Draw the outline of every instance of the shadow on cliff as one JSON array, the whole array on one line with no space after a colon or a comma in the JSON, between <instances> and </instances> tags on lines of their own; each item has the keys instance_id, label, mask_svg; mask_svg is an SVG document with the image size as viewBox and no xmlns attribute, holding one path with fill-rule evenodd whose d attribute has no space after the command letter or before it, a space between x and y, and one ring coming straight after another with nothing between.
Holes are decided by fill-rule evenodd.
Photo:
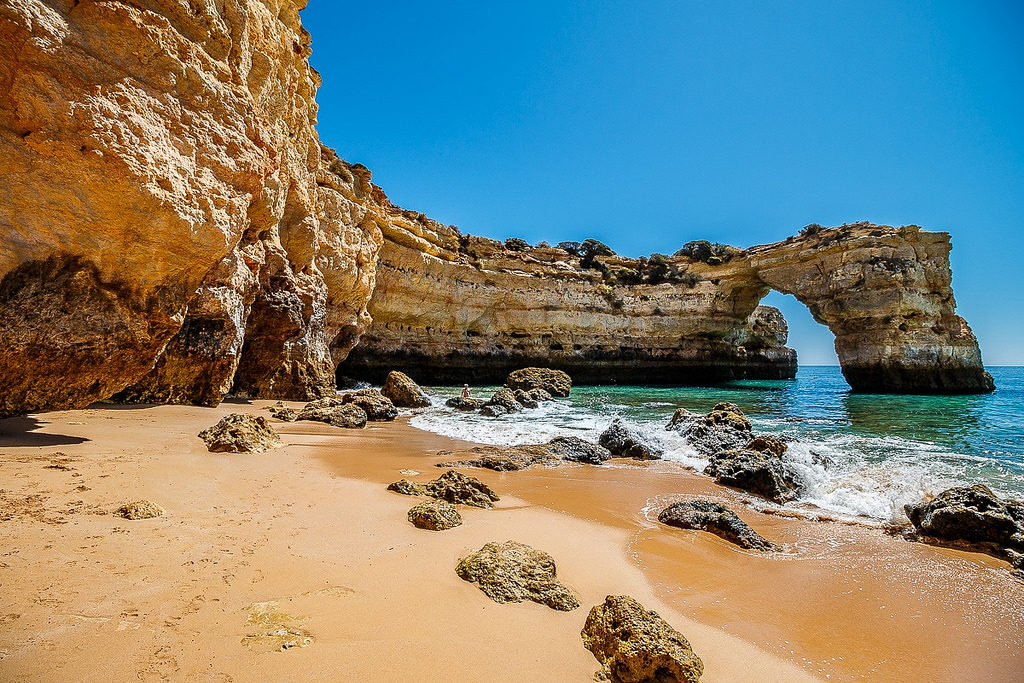
<instances>
[{"instance_id":1,"label":"shadow on cliff","mask_svg":"<svg viewBox=\"0 0 1024 683\"><path fill-rule=\"evenodd\" d=\"M34 432L50 423L31 417L14 417L0 420L0 447L40 447L72 445L88 442L89 438L66 435Z\"/></svg>"}]
</instances>

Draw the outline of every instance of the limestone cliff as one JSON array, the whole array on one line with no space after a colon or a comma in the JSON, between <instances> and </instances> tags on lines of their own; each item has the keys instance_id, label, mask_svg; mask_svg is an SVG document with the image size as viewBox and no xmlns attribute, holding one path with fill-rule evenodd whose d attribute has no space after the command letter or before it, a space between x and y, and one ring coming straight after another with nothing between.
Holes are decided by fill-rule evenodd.
<instances>
[{"instance_id":1,"label":"limestone cliff","mask_svg":"<svg viewBox=\"0 0 1024 683\"><path fill-rule=\"evenodd\" d=\"M349 357L342 371L374 374L405 366L421 381L499 378L515 365L545 364L568 369L581 381L704 382L739 377L787 377L795 370L795 356L785 345L785 320L757 303L770 288L792 293L833 330L846 376L857 390L982 392L991 388L976 341L954 309L948 260L949 235L908 228L850 225L752 249L637 259L499 243L471 236L391 204L364 167L344 162L320 144L316 130L318 74L309 66L310 38L298 20L305 0L140 0L132 3L91 0L0 0L0 415L83 406L97 399L215 404L229 391L245 396L306 399L333 392L336 365Z\"/></svg>"},{"instance_id":2,"label":"limestone cliff","mask_svg":"<svg viewBox=\"0 0 1024 683\"><path fill-rule=\"evenodd\" d=\"M993 378L984 370L978 342L964 319L956 315L949 256L951 245L949 233L923 231L917 226L891 227L860 223L831 229L813 229L796 238L747 250L745 256L761 281L773 289L792 294L808 307L817 321L828 326L835 336L835 347L845 377L855 391L906 393L976 393L994 390Z\"/></svg>"},{"instance_id":3,"label":"limestone cliff","mask_svg":"<svg viewBox=\"0 0 1024 683\"><path fill-rule=\"evenodd\" d=\"M379 380L392 368L407 368L424 382L495 381L522 365L543 365L566 370L580 383L697 383L749 377L792 377L797 366L794 352L785 346L785 322L775 309L754 309L767 290L740 258L718 268L680 258L671 259L664 276L643 284L633 283L648 261L600 256L592 268L581 267L581 258L555 248L512 250L493 240L461 235L452 228L433 223L415 234L398 225L384 227L385 242L377 268L378 284L368 308L375 321L340 369L342 374Z\"/></svg>"},{"instance_id":4,"label":"limestone cliff","mask_svg":"<svg viewBox=\"0 0 1024 683\"><path fill-rule=\"evenodd\" d=\"M747 377L785 378L795 373L795 355L786 346L786 325L778 311L757 304L770 289L792 294L836 334L836 349L846 377L856 391L944 393L990 391L993 380L983 369L977 342L964 321L955 315L948 256L949 234L861 223L830 229L816 228L782 242L744 250L726 249L717 255L690 248L671 258L626 259L606 254L584 259L561 249L506 247L496 241L459 235L454 229L438 226L428 233L412 235L394 226L387 227L378 270L378 284L368 308L375 321L339 372L376 379L392 366L416 369L423 381L495 381L513 366L542 364L567 370L582 382L687 383Z\"/></svg>"},{"instance_id":5,"label":"limestone cliff","mask_svg":"<svg viewBox=\"0 0 1024 683\"><path fill-rule=\"evenodd\" d=\"M372 191L354 170L321 148L315 131L317 74L309 67L310 40L297 15L305 3L294 0L227 0L219 3L154 0L136 3L47 0L0 2L0 234L0 413L81 406L143 380L121 396L129 399L213 403L230 387L250 395L305 398L333 390L334 352L341 358L369 321L364 306L373 285L373 265L381 239L375 216L365 203Z\"/></svg>"}]
</instances>

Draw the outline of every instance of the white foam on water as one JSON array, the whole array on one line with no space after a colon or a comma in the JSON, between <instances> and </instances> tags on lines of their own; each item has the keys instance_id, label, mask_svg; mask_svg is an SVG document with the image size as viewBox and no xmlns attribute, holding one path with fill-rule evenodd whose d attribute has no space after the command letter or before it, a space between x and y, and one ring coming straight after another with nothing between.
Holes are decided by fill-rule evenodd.
<instances>
[{"instance_id":1,"label":"white foam on water","mask_svg":"<svg viewBox=\"0 0 1024 683\"><path fill-rule=\"evenodd\" d=\"M783 463L803 489L797 500L783 507L799 512L811 506L835 516L875 524L906 520L902 507L953 486L978 482L978 467L983 464L993 471L992 461L953 452L932 444L891 436L874 436L816 429L817 425L833 425L827 420L793 420L753 418L755 433L793 436L795 426L806 431L790 442ZM410 419L411 426L453 438L491 445L520 445L546 442L557 436L576 436L595 442L616 417L663 449L665 458L702 472L707 463L677 432L666 430L672 404L649 402L645 407L666 406L666 413L661 419L644 421L622 417L629 407L606 402L597 409L562 400L541 403L539 408L496 418L473 413L460 412L444 406L445 396L431 395L435 405L419 412ZM1024 487L1024 477L1006 470L1004 487L998 479L985 481L999 496Z\"/></svg>"}]
</instances>

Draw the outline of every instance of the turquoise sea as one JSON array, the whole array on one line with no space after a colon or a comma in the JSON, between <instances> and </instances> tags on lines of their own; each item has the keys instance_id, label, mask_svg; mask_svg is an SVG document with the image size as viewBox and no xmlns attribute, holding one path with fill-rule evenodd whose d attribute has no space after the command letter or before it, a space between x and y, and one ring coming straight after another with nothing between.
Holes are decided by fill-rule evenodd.
<instances>
[{"instance_id":1,"label":"turquoise sea","mask_svg":"<svg viewBox=\"0 0 1024 683\"><path fill-rule=\"evenodd\" d=\"M460 387L428 387L436 406L412 416L411 424L425 430L478 442L505 445L543 442L557 435L577 435L594 441L615 417L621 417L666 448L666 458L701 470L705 462L678 435L663 428L677 407L704 412L720 401L733 401L745 411L757 432L786 435L792 440L784 462L803 485L804 494L791 506L875 522L900 521L903 505L957 484L984 483L1003 496L1024 497L1024 367L990 367L998 389L994 394L967 396L905 396L852 394L837 366L802 366L794 381L744 381L711 388L616 386L573 387L572 396L517 415L494 418L456 412L443 406L443 400L460 392ZM473 387L475 397L487 397L498 387Z\"/></svg>"}]
</instances>

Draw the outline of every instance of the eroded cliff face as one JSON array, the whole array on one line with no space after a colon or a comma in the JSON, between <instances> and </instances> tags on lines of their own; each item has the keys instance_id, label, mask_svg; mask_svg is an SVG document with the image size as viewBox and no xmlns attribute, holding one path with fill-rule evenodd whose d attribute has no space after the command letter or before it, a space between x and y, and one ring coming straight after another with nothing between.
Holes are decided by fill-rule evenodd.
<instances>
[{"instance_id":1,"label":"eroded cliff face","mask_svg":"<svg viewBox=\"0 0 1024 683\"><path fill-rule=\"evenodd\" d=\"M786 378L796 372L795 354L786 347L786 324L778 310L757 305L770 288L793 295L836 335L836 349L846 377L856 391L931 393L983 392L993 389L991 377L984 371L976 338L955 311L949 264L949 234L924 232L915 226L896 228L864 223L810 231L779 243L726 252L724 259L685 254L660 260L597 256L588 263L560 248L509 249L496 241L461 236L453 229L435 224L427 233L413 235L393 226L387 229L378 269L378 286L368 308L376 321L339 371L376 380L392 366L416 370L425 381L495 381L512 367L542 365L565 369L581 382L700 383L738 378Z\"/></svg>"},{"instance_id":2,"label":"eroded cliff face","mask_svg":"<svg viewBox=\"0 0 1024 683\"><path fill-rule=\"evenodd\" d=\"M964 319L956 315L949 256L951 246L949 233L922 231L918 226L892 227L862 223L821 230L798 238L747 250L744 254L760 279L772 288L793 295L808 307L817 321L828 326L835 336L835 346L845 378L854 390L869 392L917 393L979 393L994 389L992 377L984 370L978 342Z\"/></svg>"},{"instance_id":3,"label":"eroded cliff face","mask_svg":"<svg viewBox=\"0 0 1024 683\"><path fill-rule=\"evenodd\" d=\"M310 41L297 16L304 3L292 0L201 2L154 0L140 3L21 0L0 6L0 231L5 237L0 262L0 413L81 406L137 383L121 395L124 399L216 403L228 388L253 396L305 398L334 390L334 354L342 357L368 322L364 305L373 286L373 265L381 240L368 179L321 147L315 130L317 74L309 67Z\"/></svg>"},{"instance_id":4,"label":"eroded cliff face","mask_svg":"<svg viewBox=\"0 0 1024 683\"><path fill-rule=\"evenodd\" d=\"M375 321L338 371L345 375L380 381L390 369L407 369L422 382L498 381L518 366L539 365L567 370L576 381L591 383L702 383L749 377L786 378L796 373L795 352L785 346L786 326L778 311L757 304L768 290L743 258L716 267L682 258L671 258L666 275L655 284L628 284L647 263L616 257L598 257L594 267L582 267L580 258L558 248L538 248L514 251L493 240L461 235L453 228L430 222L412 231L397 223L384 228L385 242L377 268L377 287L368 308Z\"/></svg>"},{"instance_id":5,"label":"eroded cliff face","mask_svg":"<svg viewBox=\"0 0 1024 683\"><path fill-rule=\"evenodd\" d=\"M710 259L695 254L659 259L588 258L551 248L512 250L391 205L363 166L346 163L320 144L315 128L318 75L309 67L310 39L299 23L300 0L147 0L133 3L80 0L19 0L0 3L0 388L0 415L83 406L96 399L215 404L229 391L243 396L306 399L334 392L335 366L347 358L341 372L380 377L389 369L408 369L421 381L493 380L522 365L559 366L585 382L707 382L740 377L788 377L795 371L795 355L785 345L785 322L776 311L757 305L770 288L792 293L834 332L846 376L856 389L892 391L990 391L975 337L954 311L946 234L866 225L846 226Z\"/></svg>"}]
</instances>

